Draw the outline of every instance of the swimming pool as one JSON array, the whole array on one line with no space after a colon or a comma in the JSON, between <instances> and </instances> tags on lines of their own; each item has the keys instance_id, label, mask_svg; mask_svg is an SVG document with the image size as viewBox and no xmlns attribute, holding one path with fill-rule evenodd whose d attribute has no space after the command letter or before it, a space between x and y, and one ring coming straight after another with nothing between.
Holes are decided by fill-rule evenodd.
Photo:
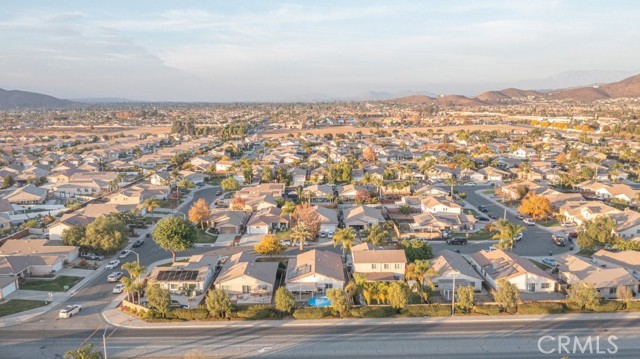
<instances>
[{"instance_id":1,"label":"swimming pool","mask_svg":"<svg viewBox=\"0 0 640 359\"><path fill-rule=\"evenodd\" d=\"M307 302L309 306L316 307L326 307L331 305L331 301L326 297L315 297L314 298L310 298Z\"/></svg>"}]
</instances>

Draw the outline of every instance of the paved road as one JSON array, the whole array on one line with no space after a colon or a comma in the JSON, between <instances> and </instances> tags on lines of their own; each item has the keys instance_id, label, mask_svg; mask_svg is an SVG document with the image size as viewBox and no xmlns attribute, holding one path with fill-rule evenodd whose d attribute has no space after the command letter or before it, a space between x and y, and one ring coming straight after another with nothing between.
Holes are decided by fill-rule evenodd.
<instances>
[{"instance_id":1,"label":"paved road","mask_svg":"<svg viewBox=\"0 0 640 359\"><path fill-rule=\"evenodd\" d=\"M527 226L521 221L517 219L512 211L507 211L507 219L512 222L520 224L526 227L522 240L518 242L513 250L516 254L527 256L547 256L551 251L554 255L569 251L569 246L563 247L556 246L551 240L551 232L546 228L539 226ZM501 204L494 204L475 192L490 189L493 187L485 186L457 186L458 191L465 192L467 196L465 200L470 204L476 208L480 205L485 205L489 211L499 217L504 216L504 211L505 207ZM482 249L487 249L491 244L485 243L475 244L471 243L466 246L454 246L464 253L472 253ZM441 243L435 245L434 249L438 250L442 246L447 246Z\"/></svg>"},{"instance_id":2,"label":"paved road","mask_svg":"<svg viewBox=\"0 0 640 359\"><path fill-rule=\"evenodd\" d=\"M181 358L188 352L198 348L207 358L222 357L310 358L395 358L399 357L490 358L558 358L563 355L544 355L537 350L540 337L547 336L577 336L583 344L589 335L593 340L600 335L600 350L613 349L606 340L612 334L618 339L612 339L619 349L613 358L636 358L640 345L638 334L640 330L640 319L596 319L585 321L568 319L563 321L453 322L432 322L386 323L378 325L337 325L329 323L322 326L310 326L306 325L207 329L137 329L111 328L107 333L108 358ZM60 358L65 351L85 343L93 343L95 347L101 348L103 328L97 327L93 329L42 330L0 330L0 358ZM552 350L558 344L552 338L542 342L542 350ZM601 355L575 355L571 353L569 357L605 357ZM567 348L573 350L573 342Z\"/></svg>"},{"instance_id":3,"label":"paved road","mask_svg":"<svg viewBox=\"0 0 640 359\"><path fill-rule=\"evenodd\" d=\"M187 215L189 210L195 202L202 198L210 205L218 198L215 194L217 191L221 191L221 187L216 186L209 187L200 189L196 188L196 191L193 197L190 201L186 202L182 205L178 211Z\"/></svg>"}]
</instances>

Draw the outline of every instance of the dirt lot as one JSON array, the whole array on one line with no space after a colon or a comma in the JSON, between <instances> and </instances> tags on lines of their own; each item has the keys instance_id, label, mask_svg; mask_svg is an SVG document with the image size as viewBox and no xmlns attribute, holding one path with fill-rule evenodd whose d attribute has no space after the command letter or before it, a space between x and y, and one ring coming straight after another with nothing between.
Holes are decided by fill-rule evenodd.
<instances>
[{"instance_id":1,"label":"dirt lot","mask_svg":"<svg viewBox=\"0 0 640 359\"><path fill-rule=\"evenodd\" d=\"M322 128L301 130L297 129L291 129L271 130L263 132L264 137L278 137L285 136L289 134L304 133L320 134L320 135L329 133L334 134L341 133L362 131L362 133L368 133L376 131L376 129L370 128L365 128L349 126L335 126ZM465 125L455 126L433 127L423 127L401 128L398 130L409 132L423 132L430 129L434 131L442 130L444 132L453 132L463 129L471 131L478 130L492 131L493 130L506 131L527 129L524 127L513 125L496 125ZM388 131L393 130L393 128L382 128Z\"/></svg>"}]
</instances>

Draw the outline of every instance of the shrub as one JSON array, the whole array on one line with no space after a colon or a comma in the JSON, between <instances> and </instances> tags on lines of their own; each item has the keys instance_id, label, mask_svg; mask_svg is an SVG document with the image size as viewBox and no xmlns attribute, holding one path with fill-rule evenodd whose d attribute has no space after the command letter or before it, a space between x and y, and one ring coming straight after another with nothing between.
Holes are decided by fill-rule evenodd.
<instances>
[{"instance_id":1,"label":"shrub","mask_svg":"<svg viewBox=\"0 0 640 359\"><path fill-rule=\"evenodd\" d=\"M308 307L306 308L299 308L294 311L293 316L296 319L320 319L329 317L333 317L333 313L332 309L328 307L320 308L312 308Z\"/></svg>"},{"instance_id":2,"label":"shrub","mask_svg":"<svg viewBox=\"0 0 640 359\"><path fill-rule=\"evenodd\" d=\"M387 306L363 306L361 307L353 308L350 312L351 316L359 318L383 318L390 317L397 314L397 310L391 307Z\"/></svg>"},{"instance_id":3,"label":"shrub","mask_svg":"<svg viewBox=\"0 0 640 359\"><path fill-rule=\"evenodd\" d=\"M630 301L627 305L627 310L630 311L640 311L640 301Z\"/></svg>"},{"instance_id":4,"label":"shrub","mask_svg":"<svg viewBox=\"0 0 640 359\"><path fill-rule=\"evenodd\" d=\"M591 309L595 312L614 312L623 310L624 306L624 302L618 301L604 301Z\"/></svg>"},{"instance_id":5,"label":"shrub","mask_svg":"<svg viewBox=\"0 0 640 359\"><path fill-rule=\"evenodd\" d=\"M203 308L196 308L194 309L173 309L170 314L172 318L183 320L205 320L208 316L208 311Z\"/></svg>"},{"instance_id":6,"label":"shrub","mask_svg":"<svg viewBox=\"0 0 640 359\"><path fill-rule=\"evenodd\" d=\"M520 314L532 314L530 315L539 314L556 314L563 313L565 309L564 305L562 303L552 302L532 302L528 303L524 303L518 306L517 313Z\"/></svg>"},{"instance_id":7,"label":"shrub","mask_svg":"<svg viewBox=\"0 0 640 359\"><path fill-rule=\"evenodd\" d=\"M410 305L405 309L404 314L411 317L434 317L451 316L451 308L449 305L435 304L421 304L419 305Z\"/></svg>"},{"instance_id":8,"label":"shrub","mask_svg":"<svg viewBox=\"0 0 640 359\"><path fill-rule=\"evenodd\" d=\"M484 315L497 315L501 313L501 309L499 305L492 305L489 304L485 305L476 305L473 309L473 313Z\"/></svg>"},{"instance_id":9,"label":"shrub","mask_svg":"<svg viewBox=\"0 0 640 359\"><path fill-rule=\"evenodd\" d=\"M275 319L280 319L282 316L281 312L280 312L270 305L252 305L245 308L240 308L235 314L238 318L254 320Z\"/></svg>"}]
</instances>

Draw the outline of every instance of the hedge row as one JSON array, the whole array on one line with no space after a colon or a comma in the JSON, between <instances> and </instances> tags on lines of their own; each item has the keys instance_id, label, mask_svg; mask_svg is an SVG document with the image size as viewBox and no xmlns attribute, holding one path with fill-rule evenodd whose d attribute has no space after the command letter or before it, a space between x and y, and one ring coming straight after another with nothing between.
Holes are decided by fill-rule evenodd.
<instances>
[{"instance_id":1,"label":"hedge row","mask_svg":"<svg viewBox=\"0 0 640 359\"><path fill-rule=\"evenodd\" d=\"M233 314L238 318L253 320L280 319L284 316L284 315L273 306L269 305L251 305L246 307L239 307L238 310Z\"/></svg>"},{"instance_id":2,"label":"hedge row","mask_svg":"<svg viewBox=\"0 0 640 359\"><path fill-rule=\"evenodd\" d=\"M451 306L447 305L439 304L421 304L419 305L414 305L408 306L403 310L403 314L410 317L436 317L451 316Z\"/></svg>"},{"instance_id":3,"label":"hedge row","mask_svg":"<svg viewBox=\"0 0 640 359\"><path fill-rule=\"evenodd\" d=\"M540 315L547 314L559 314L565 312L565 307L563 303L553 302L531 302L525 303L519 305L517 309L518 314Z\"/></svg>"},{"instance_id":4,"label":"hedge row","mask_svg":"<svg viewBox=\"0 0 640 359\"><path fill-rule=\"evenodd\" d=\"M409 317L443 317L451 315L451 306L446 304L420 304L418 305L410 305L399 311L388 306L368 306L352 307L348 312L350 317L359 318L383 318L392 317L397 315ZM560 314L566 312L578 312L583 311L571 303L551 302L528 302L518 305L517 314L530 315ZM286 316L271 305L250 305L246 306L234 306L232 317L249 320L266 320L281 319ZM209 319L208 311L201 307L190 309L174 309L167 312L165 319L155 310L150 310L145 313L138 313L134 310L129 311L133 316L137 314L141 317L147 319L183 320L187 321L194 320L204 320ZM332 308L303 307L295 309L292 316L296 319L318 319L339 317ZM640 311L640 301L632 301L627 305L620 301L604 301L590 311L597 312ZM474 306L472 313L480 315L498 315L504 312L498 304L484 304Z\"/></svg>"}]
</instances>

